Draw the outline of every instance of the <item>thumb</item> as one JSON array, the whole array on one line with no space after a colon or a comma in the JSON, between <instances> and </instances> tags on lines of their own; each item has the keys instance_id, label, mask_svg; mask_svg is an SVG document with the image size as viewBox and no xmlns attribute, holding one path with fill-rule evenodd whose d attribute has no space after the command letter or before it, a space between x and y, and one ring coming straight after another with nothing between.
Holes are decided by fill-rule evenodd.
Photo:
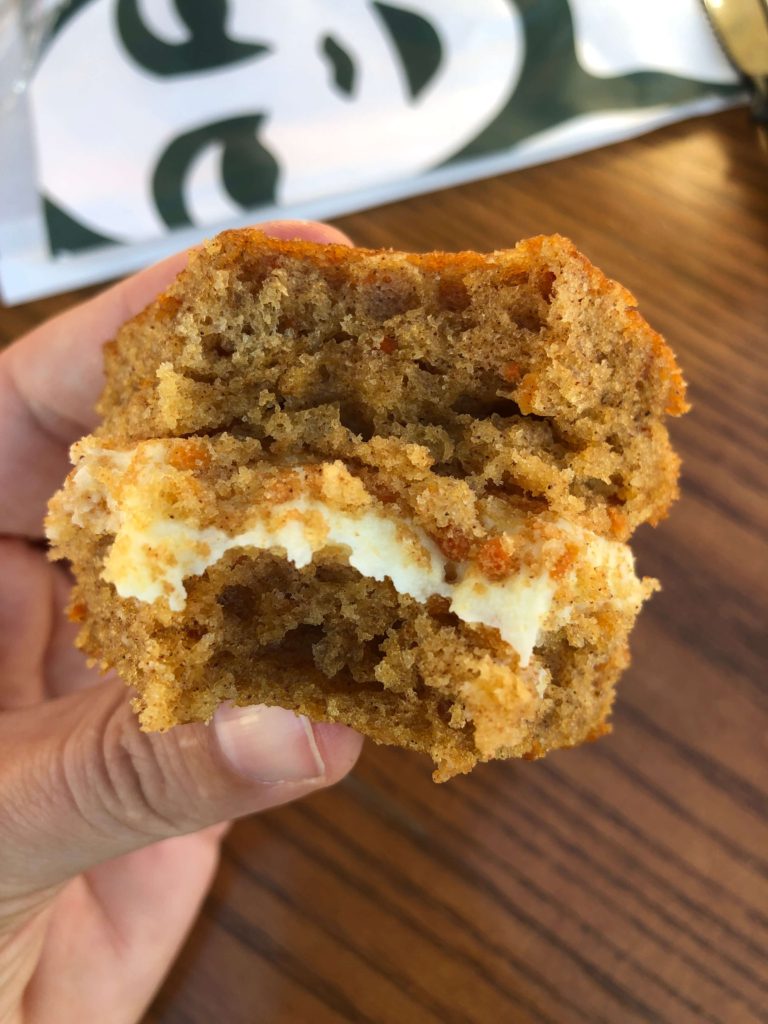
<instances>
[{"instance_id":1,"label":"thumb","mask_svg":"<svg viewBox=\"0 0 768 1024\"><path fill-rule=\"evenodd\" d=\"M0 723L0 899L19 897L51 887L102 861L173 835L195 831L212 824L276 806L336 782L353 766L363 739L342 725L314 724L281 708L220 708L210 725L183 725L163 734L141 733L121 682L115 680L41 705L2 713Z\"/></svg>"}]
</instances>

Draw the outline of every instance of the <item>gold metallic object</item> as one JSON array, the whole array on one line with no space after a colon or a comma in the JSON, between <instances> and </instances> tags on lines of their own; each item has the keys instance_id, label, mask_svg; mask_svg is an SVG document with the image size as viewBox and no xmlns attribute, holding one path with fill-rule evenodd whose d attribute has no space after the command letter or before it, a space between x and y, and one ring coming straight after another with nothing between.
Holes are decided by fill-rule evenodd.
<instances>
[{"instance_id":1,"label":"gold metallic object","mask_svg":"<svg viewBox=\"0 0 768 1024\"><path fill-rule=\"evenodd\" d=\"M756 117L768 122L768 0L701 0L707 15L720 44L729 59L739 72L747 78L753 89L752 109Z\"/></svg>"}]
</instances>

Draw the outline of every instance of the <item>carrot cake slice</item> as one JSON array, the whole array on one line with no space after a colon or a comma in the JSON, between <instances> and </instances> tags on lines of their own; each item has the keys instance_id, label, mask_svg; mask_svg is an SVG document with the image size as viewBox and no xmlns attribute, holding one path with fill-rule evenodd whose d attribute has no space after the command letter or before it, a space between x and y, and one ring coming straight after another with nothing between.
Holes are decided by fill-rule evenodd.
<instances>
[{"instance_id":1,"label":"carrot cake slice","mask_svg":"<svg viewBox=\"0 0 768 1024\"><path fill-rule=\"evenodd\" d=\"M70 613L81 625L78 644L97 662L116 669L136 691L135 708L148 731L209 719L220 702L279 704L318 719L347 723L375 740L431 754L439 782L491 758L536 757L604 733L617 678L628 662L628 635L656 581L638 579L627 540L638 525L662 519L676 495L678 464L663 421L686 410L683 380L670 349L637 312L634 298L559 236L532 238L504 252L413 255L271 239L254 229L224 233L194 252L174 284L107 344L101 427L72 448L73 470L49 507L48 528L53 557L69 559L76 578Z\"/></svg>"}]
</instances>

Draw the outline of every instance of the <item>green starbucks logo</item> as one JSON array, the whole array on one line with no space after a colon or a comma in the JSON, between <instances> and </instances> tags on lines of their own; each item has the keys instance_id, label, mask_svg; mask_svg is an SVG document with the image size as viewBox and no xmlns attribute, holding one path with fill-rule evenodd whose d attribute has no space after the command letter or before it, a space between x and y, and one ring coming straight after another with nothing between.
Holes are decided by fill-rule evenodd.
<instances>
[{"instance_id":1,"label":"green starbucks logo","mask_svg":"<svg viewBox=\"0 0 768 1024\"><path fill-rule=\"evenodd\" d=\"M271 4L239 0L82 0L68 6L43 60L32 89L39 169L52 249L76 251L108 242L135 243L183 226L215 227L266 205L291 206L340 194L361 193L453 163L486 157L567 127L586 115L657 107L737 87L701 80L694 67L660 66L651 52L611 52L612 35L589 0L473 0L472 5L441 0L287 0Z\"/></svg>"}]
</instances>

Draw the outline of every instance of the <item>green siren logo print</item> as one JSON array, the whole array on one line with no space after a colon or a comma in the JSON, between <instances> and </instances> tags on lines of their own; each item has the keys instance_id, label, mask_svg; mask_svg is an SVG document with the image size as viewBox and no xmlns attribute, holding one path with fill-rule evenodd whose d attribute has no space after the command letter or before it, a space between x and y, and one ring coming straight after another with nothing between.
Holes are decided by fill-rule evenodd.
<instances>
[{"instance_id":1,"label":"green siren logo print","mask_svg":"<svg viewBox=\"0 0 768 1024\"><path fill-rule=\"evenodd\" d=\"M257 0L75 0L65 8L32 86L39 177L52 249L73 251L108 242L134 243L160 236L176 226L216 227L270 204L287 207L328 197L373 190L388 183L413 179L441 165L494 154L582 115L670 104L735 87L701 82L692 68L664 69L631 56L591 74L585 54L599 54L606 21L587 0L471 0Z\"/></svg>"},{"instance_id":2,"label":"green siren logo print","mask_svg":"<svg viewBox=\"0 0 768 1024\"><path fill-rule=\"evenodd\" d=\"M180 224L215 225L269 201L289 205L416 175L444 161L478 135L505 105L523 62L523 37L518 11L504 0L477 0L452 6L443 0L398 0L397 6L363 0L283 0L267 4L250 0L90 0L62 23L44 58L33 88L41 186L59 229L73 222L101 237L129 243L149 238ZM67 103L61 89L72 89Z\"/></svg>"}]
</instances>

